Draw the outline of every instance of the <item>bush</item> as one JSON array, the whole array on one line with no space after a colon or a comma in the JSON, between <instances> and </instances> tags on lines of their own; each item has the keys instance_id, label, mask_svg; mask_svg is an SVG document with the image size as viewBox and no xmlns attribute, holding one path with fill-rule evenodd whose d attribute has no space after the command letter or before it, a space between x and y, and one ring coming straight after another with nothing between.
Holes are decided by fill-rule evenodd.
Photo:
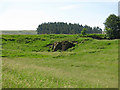
<instances>
[{"instance_id":1,"label":"bush","mask_svg":"<svg viewBox=\"0 0 120 90\"><path fill-rule=\"evenodd\" d=\"M79 36L83 37L90 37L94 39L106 39L106 35L104 34L87 34L83 36L81 35Z\"/></svg>"},{"instance_id":2,"label":"bush","mask_svg":"<svg viewBox=\"0 0 120 90\"><path fill-rule=\"evenodd\" d=\"M107 35L109 39L116 39L120 38L120 17L117 16L113 14L111 14L106 20L104 24L105 24L105 29L106 35Z\"/></svg>"}]
</instances>

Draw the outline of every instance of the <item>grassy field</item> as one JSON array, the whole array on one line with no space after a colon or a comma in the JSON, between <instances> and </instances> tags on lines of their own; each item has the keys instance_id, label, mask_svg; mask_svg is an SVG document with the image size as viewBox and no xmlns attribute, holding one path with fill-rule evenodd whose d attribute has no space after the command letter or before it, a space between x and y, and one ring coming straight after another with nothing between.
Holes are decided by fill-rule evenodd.
<instances>
[{"instance_id":1,"label":"grassy field","mask_svg":"<svg viewBox=\"0 0 120 90\"><path fill-rule=\"evenodd\" d=\"M81 37L78 35L3 35L2 38L2 87L5 88L117 88L118 86L118 40L98 40L90 38L85 37ZM46 45L51 44L56 41L61 41L65 40L77 42L74 47L71 48L66 51L60 52L61 51L53 52L51 51L53 50Z\"/></svg>"},{"instance_id":2,"label":"grassy field","mask_svg":"<svg viewBox=\"0 0 120 90\"><path fill-rule=\"evenodd\" d=\"M22 34L27 35L36 35L38 33L34 30L19 30L11 31L13 30L9 31L11 30L7 31L3 31L5 30L1 31L3 33L1 34L11 35L15 34L24 35Z\"/></svg>"},{"instance_id":3,"label":"grassy field","mask_svg":"<svg viewBox=\"0 0 120 90\"><path fill-rule=\"evenodd\" d=\"M2 89L2 58L0 56L0 89ZM1 49L2 45L2 39L1 41L2 35L0 35L0 55L2 55L2 47Z\"/></svg>"}]
</instances>

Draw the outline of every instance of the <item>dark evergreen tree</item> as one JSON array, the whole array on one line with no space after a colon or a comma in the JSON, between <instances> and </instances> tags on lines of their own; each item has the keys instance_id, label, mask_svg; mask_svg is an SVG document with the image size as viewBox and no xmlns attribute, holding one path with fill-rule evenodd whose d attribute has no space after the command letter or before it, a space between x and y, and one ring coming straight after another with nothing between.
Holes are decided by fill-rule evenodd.
<instances>
[{"instance_id":1,"label":"dark evergreen tree","mask_svg":"<svg viewBox=\"0 0 120 90\"><path fill-rule=\"evenodd\" d=\"M80 34L84 27L85 29L86 27L86 34L93 33L102 33L102 29L98 27L96 27L92 29L92 27L86 25L84 26L77 24L73 24L69 23L69 24L62 22L57 22L51 23L53 22L50 22L46 23L42 23L42 24L38 26L37 31L38 34Z\"/></svg>"}]
</instances>

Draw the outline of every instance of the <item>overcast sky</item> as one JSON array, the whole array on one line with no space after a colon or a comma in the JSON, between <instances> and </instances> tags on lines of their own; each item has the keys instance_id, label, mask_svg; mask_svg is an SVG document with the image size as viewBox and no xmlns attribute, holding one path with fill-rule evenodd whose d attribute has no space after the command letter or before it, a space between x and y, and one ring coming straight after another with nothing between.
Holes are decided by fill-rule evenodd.
<instances>
[{"instance_id":1,"label":"overcast sky","mask_svg":"<svg viewBox=\"0 0 120 90\"><path fill-rule=\"evenodd\" d=\"M36 30L39 24L46 22L61 22L74 23L78 23L84 25L86 24L87 25L94 27L94 26L98 26L103 29L104 29L104 24L103 24L106 18L111 14L118 14L118 1L120 0L0 0L0 30Z\"/></svg>"}]
</instances>

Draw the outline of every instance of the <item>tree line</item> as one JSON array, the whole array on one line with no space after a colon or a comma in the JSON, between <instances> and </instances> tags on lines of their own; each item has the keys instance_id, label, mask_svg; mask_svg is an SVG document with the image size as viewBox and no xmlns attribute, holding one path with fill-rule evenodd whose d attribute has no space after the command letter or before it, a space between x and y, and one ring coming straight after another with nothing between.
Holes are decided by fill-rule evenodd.
<instances>
[{"instance_id":1,"label":"tree line","mask_svg":"<svg viewBox=\"0 0 120 90\"><path fill-rule=\"evenodd\" d=\"M43 23L38 26L37 30L37 34L81 34L83 35L88 34L92 34L94 33L99 34L97 33L102 34L102 29L98 27L93 27L93 28L89 26L85 25L85 26L77 24L73 24L69 23L69 24L62 22L50 22L46 23ZM104 30L106 37L106 38L113 39L120 39L120 17L115 15L116 14L112 14L108 16L108 19L107 17L104 24L105 26Z\"/></svg>"},{"instance_id":2,"label":"tree line","mask_svg":"<svg viewBox=\"0 0 120 90\"><path fill-rule=\"evenodd\" d=\"M69 23L69 24L62 22L50 22L46 23L43 23L38 26L37 30L37 34L81 34L81 32L83 29L87 30L84 32L87 34L97 33L101 34L102 33L102 29L98 27L93 27L93 28L89 26L85 25L85 26L77 24L73 24Z\"/></svg>"}]
</instances>

